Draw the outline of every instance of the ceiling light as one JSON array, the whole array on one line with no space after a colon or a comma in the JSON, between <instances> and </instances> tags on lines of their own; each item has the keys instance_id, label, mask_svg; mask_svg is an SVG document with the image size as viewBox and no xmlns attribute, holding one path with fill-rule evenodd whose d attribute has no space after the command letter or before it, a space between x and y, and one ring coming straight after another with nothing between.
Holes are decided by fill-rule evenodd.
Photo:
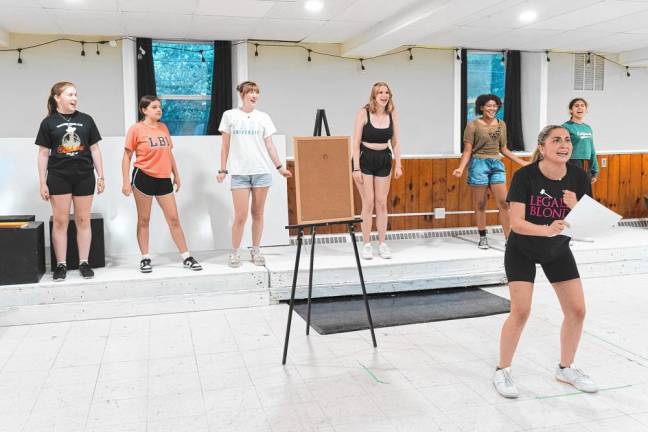
<instances>
[{"instance_id":1,"label":"ceiling light","mask_svg":"<svg viewBox=\"0 0 648 432\"><path fill-rule=\"evenodd\" d=\"M526 23L530 22L535 21L537 17L537 13L533 10L526 10L528 11L523 11L519 16L519 20Z\"/></svg>"},{"instance_id":2,"label":"ceiling light","mask_svg":"<svg viewBox=\"0 0 648 432\"><path fill-rule=\"evenodd\" d=\"M323 1L319 0L307 0L304 5L305 8L308 12L313 13L317 13L321 11L323 9L324 5Z\"/></svg>"}]
</instances>

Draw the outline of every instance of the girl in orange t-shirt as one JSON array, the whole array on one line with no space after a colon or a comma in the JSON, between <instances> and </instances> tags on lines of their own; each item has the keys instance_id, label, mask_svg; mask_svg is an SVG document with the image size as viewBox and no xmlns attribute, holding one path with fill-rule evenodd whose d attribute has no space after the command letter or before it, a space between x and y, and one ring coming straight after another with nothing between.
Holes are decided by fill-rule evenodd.
<instances>
[{"instance_id":1,"label":"girl in orange t-shirt","mask_svg":"<svg viewBox=\"0 0 648 432\"><path fill-rule=\"evenodd\" d=\"M184 267L193 270L202 270L202 266L190 255L180 222L174 194L174 184L176 193L180 187L180 178L172 152L173 144L168 129L160 120L162 113L160 100L154 96L143 96L139 103L139 110L144 116L143 120L133 125L127 133L122 167L123 181L122 191L125 196L134 195L138 215L137 238L142 257L139 270L144 273L150 273L152 269L149 251L149 224L152 202L155 197L163 212L171 233L173 240L181 254ZM131 178L128 175L132 154L136 156Z\"/></svg>"}]
</instances>

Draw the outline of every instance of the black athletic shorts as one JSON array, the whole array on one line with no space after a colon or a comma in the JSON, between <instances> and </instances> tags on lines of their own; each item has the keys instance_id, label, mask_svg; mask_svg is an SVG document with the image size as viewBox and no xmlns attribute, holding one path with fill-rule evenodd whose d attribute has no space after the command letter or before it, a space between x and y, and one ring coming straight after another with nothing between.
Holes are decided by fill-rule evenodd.
<instances>
[{"instance_id":1,"label":"black athletic shorts","mask_svg":"<svg viewBox=\"0 0 648 432\"><path fill-rule=\"evenodd\" d=\"M173 193L173 184L170 178L157 178L148 175L138 168L133 168L131 185L142 193L149 196L161 196Z\"/></svg>"},{"instance_id":2,"label":"black athletic shorts","mask_svg":"<svg viewBox=\"0 0 648 432\"><path fill-rule=\"evenodd\" d=\"M364 174L379 177L386 177L390 175L392 166L392 154L389 148L382 150L373 150L361 144L361 150L359 163L361 172Z\"/></svg>"},{"instance_id":3,"label":"black athletic shorts","mask_svg":"<svg viewBox=\"0 0 648 432\"><path fill-rule=\"evenodd\" d=\"M50 195L58 195L71 194L74 196L87 196L94 195L96 182L94 172L87 175L59 175L48 172L46 183L48 187Z\"/></svg>"},{"instance_id":4,"label":"black athletic shorts","mask_svg":"<svg viewBox=\"0 0 648 432\"><path fill-rule=\"evenodd\" d=\"M506 247L504 262L506 275L509 282L521 281L533 283L535 281L536 269L536 263L540 264L548 280L552 283L561 282L579 278L579 274L575 260L569 245L568 241L561 245L549 259L538 259L516 245L515 239L509 238Z\"/></svg>"}]
</instances>

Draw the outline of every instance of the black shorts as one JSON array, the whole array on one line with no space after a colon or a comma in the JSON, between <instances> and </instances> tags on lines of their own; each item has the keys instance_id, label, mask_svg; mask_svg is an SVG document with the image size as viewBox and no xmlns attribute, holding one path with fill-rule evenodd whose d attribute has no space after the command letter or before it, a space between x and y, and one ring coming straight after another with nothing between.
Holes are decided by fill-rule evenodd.
<instances>
[{"instance_id":1,"label":"black shorts","mask_svg":"<svg viewBox=\"0 0 648 432\"><path fill-rule=\"evenodd\" d=\"M379 177L387 177L390 175L392 166L392 154L389 148L382 150L373 150L361 144L360 162L359 160L360 169L363 174Z\"/></svg>"},{"instance_id":2,"label":"black shorts","mask_svg":"<svg viewBox=\"0 0 648 432\"><path fill-rule=\"evenodd\" d=\"M579 274L576 263L568 242L560 246L549 260L540 260L518 247L513 239L509 238L506 247L504 262L506 275L509 282L523 281L534 283L536 274L536 263L540 264L548 280L552 283L561 282L579 278Z\"/></svg>"},{"instance_id":3,"label":"black shorts","mask_svg":"<svg viewBox=\"0 0 648 432\"><path fill-rule=\"evenodd\" d=\"M50 195L58 195L71 194L74 196L87 196L94 195L96 182L94 172L87 175L59 175L48 172L46 183L48 187Z\"/></svg>"},{"instance_id":4,"label":"black shorts","mask_svg":"<svg viewBox=\"0 0 648 432\"><path fill-rule=\"evenodd\" d=\"M173 184L170 178L157 178L148 175L138 168L133 168L131 185L142 193L149 196L161 196L173 193Z\"/></svg>"}]
</instances>

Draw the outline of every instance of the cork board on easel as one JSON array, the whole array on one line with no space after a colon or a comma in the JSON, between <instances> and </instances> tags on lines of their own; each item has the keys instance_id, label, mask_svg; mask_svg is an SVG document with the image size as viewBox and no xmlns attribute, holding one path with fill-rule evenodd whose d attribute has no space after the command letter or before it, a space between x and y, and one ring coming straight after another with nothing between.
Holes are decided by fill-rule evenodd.
<instances>
[{"instance_id":1,"label":"cork board on easel","mask_svg":"<svg viewBox=\"0 0 648 432\"><path fill-rule=\"evenodd\" d=\"M297 224L317 223L352 219L354 215L353 190L351 171L351 153L349 136L316 136L314 137L294 137L295 176L296 194Z\"/></svg>"}]
</instances>

